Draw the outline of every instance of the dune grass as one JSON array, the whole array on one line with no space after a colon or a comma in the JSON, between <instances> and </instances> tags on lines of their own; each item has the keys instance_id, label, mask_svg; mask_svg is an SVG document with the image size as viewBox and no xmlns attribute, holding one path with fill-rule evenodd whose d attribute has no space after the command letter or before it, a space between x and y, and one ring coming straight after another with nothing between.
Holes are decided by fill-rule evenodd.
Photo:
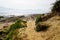
<instances>
[{"instance_id":1,"label":"dune grass","mask_svg":"<svg viewBox=\"0 0 60 40\"><path fill-rule=\"evenodd\" d=\"M26 25L24 25L26 22L27 21L19 20L14 23L16 24L11 25L10 29L7 31L7 35L5 39L3 40L12 40L12 37L15 32L16 34L15 30L21 28L26 27Z\"/></svg>"}]
</instances>

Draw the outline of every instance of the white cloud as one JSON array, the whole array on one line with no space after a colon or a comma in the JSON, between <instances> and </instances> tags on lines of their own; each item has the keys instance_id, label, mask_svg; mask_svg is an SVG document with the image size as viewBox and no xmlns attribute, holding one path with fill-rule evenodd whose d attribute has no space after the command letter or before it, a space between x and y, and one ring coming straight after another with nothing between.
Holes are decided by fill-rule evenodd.
<instances>
[{"instance_id":1,"label":"white cloud","mask_svg":"<svg viewBox=\"0 0 60 40\"><path fill-rule=\"evenodd\" d=\"M56 0L0 0L0 6L11 8L12 8L16 9L14 8L19 9L37 9L50 7L50 3L54 2Z\"/></svg>"},{"instance_id":2,"label":"white cloud","mask_svg":"<svg viewBox=\"0 0 60 40\"><path fill-rule=\"evenodd\" d=\"M25 14L27 14L27 13L30 14L32 12L32 13L45 13L45 12L49 12L51 9L50 8L51 7L51 3L54 3L56 0L0 0L0 7L12 8L11 9L14 9L14 10L4 9L4 8L0 9L0 13L1 15L9 15L12 14L12 15L15 14L15 15L23 15L23 14L25 15ZM15 10L16 8L17 10ZM3 14L1 14L3 12ZM26 13L26 12L28 12ZM15 11L14 10L15 10ZM21 13L20 12L21 12ZM30 13L29 12L30 12Z\"/></svg>"}]
</instances>

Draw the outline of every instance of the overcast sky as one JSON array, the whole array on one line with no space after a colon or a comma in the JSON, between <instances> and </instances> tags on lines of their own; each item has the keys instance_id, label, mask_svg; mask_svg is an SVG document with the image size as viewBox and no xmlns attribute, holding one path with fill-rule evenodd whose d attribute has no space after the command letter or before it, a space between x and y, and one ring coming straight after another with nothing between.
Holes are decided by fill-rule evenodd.
<instances>
[{"instance_id":1,"label":"overcast sky","mask_svg":"<svg viewBox=\"0 0 60 40\"><path fill-rule=\"evenodd\" d=\"M53 5L50 5L56 1L57 0L0 0L0 7L9 8L16 10L17 9L21 11L22 10L31 10L29 11L34 10L36 11L41 13L48 12L51 10L51 6ZM32 12L36 13L33 11L32 11ZM37 11L37 10L38 10L39 11ZM4 11L3 10L3 12L4 12ZM41 11L42 12L40 12L40 11Z\"/></svg>"}]
</instances>

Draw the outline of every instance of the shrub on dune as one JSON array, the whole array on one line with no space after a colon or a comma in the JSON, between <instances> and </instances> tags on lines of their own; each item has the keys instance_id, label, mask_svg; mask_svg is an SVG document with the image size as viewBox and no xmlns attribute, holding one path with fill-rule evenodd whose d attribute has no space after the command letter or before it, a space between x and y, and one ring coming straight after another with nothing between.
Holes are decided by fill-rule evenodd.
<instances>
[{"instance_id":1,"label":"shrub on dune","mask_svg":"<svg viewBox=\"0 0 60 40\"><path fill-rule=\"evenodd\" d=\"M6 36L5 40L12 40L12 37L15 32L16 34L15 30L21 28L26 27L26 22L27 21L19 20L14 23L16 24L11 25L11 26L7 33L7 38Z\"/></svg>"}]
</instances>

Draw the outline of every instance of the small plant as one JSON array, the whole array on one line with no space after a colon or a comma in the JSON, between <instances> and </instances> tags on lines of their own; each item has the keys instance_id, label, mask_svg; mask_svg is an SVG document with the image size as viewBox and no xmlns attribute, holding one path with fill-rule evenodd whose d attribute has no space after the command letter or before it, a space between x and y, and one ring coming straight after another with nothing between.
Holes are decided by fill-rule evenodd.
<instances>
[{"instance_id":1,"label":"small plant","mask_svg":"<svg viewBox=\"0 0 60 40\"><path fill-rule=\"evenodd\" d=\"M21 20L17 20L19 21L16 21L16 23L12 25L11 26L7 33L7 37L3 40L12 40L12 37L15 32L16 34L15 30L21 28L26 27L25 23L26 25L26 21Z\"/></svg>"},{"instance_id":2,"label":"small plant","mask_svg":"<svg viewBox=\"0 0 60 40\"><path fill-rule=\"evenodd\" d=\"M38 24L38 26L37 24L35 29L37 32L42 31L46 31L47 30L49 26L48 25L44 25Z\"/></svg>"},{"instance_id":3,"label":"small plant","mask_svg":"<svg viewBox=\"0 0 60 40\"><path fill-rule=\"evenodd\" d=\"M41 16L37 17L37 18L35 22L36 24L42 21L42 17Z\"/></svg>"}]
</instances>

